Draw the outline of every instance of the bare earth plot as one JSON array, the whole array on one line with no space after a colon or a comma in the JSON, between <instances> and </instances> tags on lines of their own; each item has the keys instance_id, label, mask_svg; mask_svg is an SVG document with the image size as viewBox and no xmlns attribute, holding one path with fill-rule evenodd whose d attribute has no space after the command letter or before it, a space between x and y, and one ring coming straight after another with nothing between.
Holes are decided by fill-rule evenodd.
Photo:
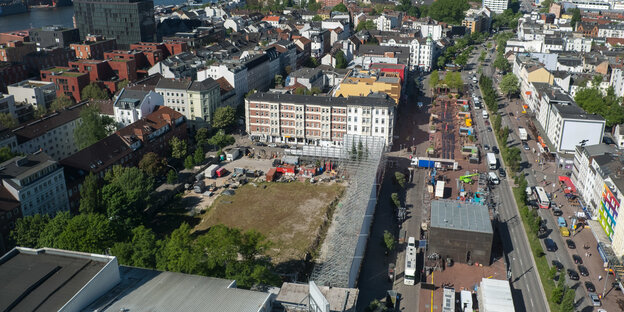
<instances>
[{"instance_id":1,"label":"bare earth plot","mask_svg":"<svg viewBox=\"0 0 624 312\"><path fill-rule=\"evenodd\" d=\"M262 183L255 186L248 184L236 190L236 194L232 196L222 195L216 199L211 207L202 217L201 223L196 227L197 231L205 230L214 225L221 224L244 231L254 229L265 235L273 243L267 254L275 264L293 260L303 260L306 254L314 244L323 223L327 218L326 213L331 203L342 194L345 186L341 184L333 183L311 184L307 182L292 182L290 183Z\"/></svg>"}]
</instances>

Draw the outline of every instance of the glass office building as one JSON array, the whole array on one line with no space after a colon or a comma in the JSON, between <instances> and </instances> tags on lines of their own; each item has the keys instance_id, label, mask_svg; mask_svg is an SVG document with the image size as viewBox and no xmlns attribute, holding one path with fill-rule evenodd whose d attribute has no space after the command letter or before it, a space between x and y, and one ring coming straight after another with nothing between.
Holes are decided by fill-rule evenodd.
<instances>
[{"instance_id":1,"label":"glass office building","mask_svg":"<svg viewBox=\"0 0 624 312\"><path fill-rule=\"evenodd\" d=\"M74 0L75 27L79 28L81 38L83 39L89 34L98 34L110 38L115 38L119 47L126 48L133 43L154 41L156 26L154 16L154 6L152 0Z\"/></svg>"}]
</instances>

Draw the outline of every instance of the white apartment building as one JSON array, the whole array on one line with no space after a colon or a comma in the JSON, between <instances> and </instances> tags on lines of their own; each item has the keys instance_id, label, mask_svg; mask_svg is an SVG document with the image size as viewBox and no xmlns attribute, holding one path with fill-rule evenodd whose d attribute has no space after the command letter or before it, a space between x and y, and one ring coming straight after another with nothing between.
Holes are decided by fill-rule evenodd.
<instances>
[{"instance_id":1,"label":"white apartment building","mask_svg":"<svg viewBox=\"0 0 624 312\"><path fill-rule=\"evenodd\" d=\"M230 85L234 88L238 99L236 103L242 103L244 96L249 90L247 76L248 76L246 67L239 64L218 64L212 65L197 73L197 77L200 82L208 78L216 80L222 77L226 79Z\"/></svg>"},{"instance_id":2,"label":"white apartment building","mask_svg":"<svg viewBox=\"0 0 624 312\"><path fill-rule=\"evenodd\" d=\"M178 80L165 78L160 80L156 86L155 91L163 97L164 105L170 107L184 115L191 125L202 127L210 124L215 110L221 104L220 89L219 85L214 79L210 78L200 81Z\"/></svg>"},{"instance_id":3,"label":"white apartment building","mask_svg":"<svg viewBox=\"0 0 624 312\"><path fill-rule=\"evenodd\" d=\"M81 123L80 112L87 103L80 103L30 122L12 130L17 140L17 146L11 150L15 151L30 154L41 151L45 153L53 159L58 161L67 157L78 151L74 138L74 132L77 126Z\"/></svg>"},{"instance_id":4,"label":"white apartment building","mask_svg":"<svg viewBox=\"0 0 624 312\"><path fill-rule=\"evenodd\" d=\"M57 212L69 210L69 206L63 169L57 162L44 153L38 153L33 155L19 156L4 162L0 164L0 176L2 180L2 186L19 202L23 216L30 216L36 214L42 214L55 215Z\"/></svg>"},{"instance_id":5,"label":"white apartment building","mask_svg":"<svg viewBox=\"0 0 624 312\"><path fill-rule=\"evenodd\" d=\"M435 51L433 39L431 37L423 38L412 38L395 36L393 37L384 37L380 43L380 46L385 46L410 47L410 70L419 69L426 72L430 71L433 63L433 58Z\"/></svg>"},{"instance_id":6,"label":"white apartment building","mask_svg":"<svg viewBox=\"0 0 624 312\"><path fill-rule=\"evenodd\" d=\"M374 21L376 25L376 29L380 31L391 31L399 26L399 17L395 15L382 14L374 20Z\"/></svg>"},{"instance_id":7,"label":"white apartment building","mask_svg":"<svg viewBox=\"0 0 624 312\"><path fill-rule=\"evenodd\" d=\"M8 86L8 93L14 96L17 103L25 103L33 106L35 109L41 106L48 108L56 97L56 88L53 82L30 80L25 80Z\"/></svg>"},{"instance_id":8,"label":"white apartment building","mask_svg":"<svg viewBox=\"0 0 624 312\"><path fill-rule=\"evenodd\" d=\"M124 88L120 93L113 105L115 121L124 127L137 121L153 112L156 106L160 106L164 105L164 100L162 95L151 90L147 91Z\"/></svg>"},{"instance_id":9,"label":"white apartment building","mask_svg":"<svg viewBox=\"0 0 624 312\"><path fill-rule=\"evenodd\" d=\"M488 8L493 12L500 14L508 8L509 0L483 0L483 7L487 7Z\"/></svg>"},{"instance_id":10,"label":"white apartment building","mask_svg":"<svg viewBox=\"0 0 624 312\"><path fill-rule=\"evenodd\" d=\"M610 80L610 86L612 86L617 96L620 97L624 96L624 70L620 68L614 67L612 69Z\"/></svg>"},{"instance_id":11,"label":"white apartment building","mask_svg":"<svg viewBox=\"0 0 624 312\"><path fill-rule=\"evenodd\" d=\"M421 36L423 38L431 37L432 40L437 41L441 39L442 39L443 35L442 29L442 25L438 24L424 23L414 22L414 25L416 25L416 28L420 30Z\"/></svg>"},{"instance_id":12,"label":"white apartment building","mask_svg":"<svg viewBox=\"0 0 624 312\"><path fill-rule=\"evenodd\" d=\"M547 128L545 128L547 135L559 153L573 153L578 145L584 144L593 145L601 143L606 124L605 120L601 116L593 114L589 114L575 104L552 104Z\"/></svg>"},{"instance_id":13,"label":"white apartment building","mask_svg":"<svg viewBox=\"0 0 624 312\"><path fill-rule=\"evenodd\" d=\"M616 150L612 146L602 143L594 145L576 146L574 158L574 162L571 179L577 190L577 192L583 199L591 214L596 216L598 207L600 203L600 192L599 190L604 181L597 170L600 160L594 163L594 158L610 154L615 155Z\"/></svg>"},{"instance_id":14,"label":"white apartment building","mask_svg":"<svg viewBox=\"0 0 624 312\"><path fill-rule=\"evenodd\" d=\"M368 135L383 138L387 145L391 145L392 141L395 118L395 102L388 97L366 97L352 96L347 98L266 93L254 93L245 100L246 129L251 138L269 142L280 142L296 144L325 145L341 145L346 134Z\"/></svg>"}]
</instances>

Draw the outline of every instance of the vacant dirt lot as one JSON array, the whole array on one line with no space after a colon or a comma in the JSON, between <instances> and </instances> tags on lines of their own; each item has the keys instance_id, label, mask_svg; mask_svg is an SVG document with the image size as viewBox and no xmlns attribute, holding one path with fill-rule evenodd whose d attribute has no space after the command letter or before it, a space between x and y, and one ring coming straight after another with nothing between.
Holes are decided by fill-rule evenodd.
<instances>
[{"instance_id":1,"label":"vacant dirt lot","mask_svg":"<svg viewBox=\"0 0 624 312\"><path fill-rule=\"evenodd\" d=\"M256 185L248 184L236 190L236 194L232 196L220 195L214 202L211 207L202 217L201 223L195 229L199 231L204 230L213 225L222 224L243 230L254 229L264 234L273 244L268 253L275 264L291 261L303 260L306 252L310 249L318 235L320 227L326 218L326 213L331 202L341 194L345 186L335 183L311 184L307 182L275 183L268 183L264 182Z\"/></svg>"}]
</instances>

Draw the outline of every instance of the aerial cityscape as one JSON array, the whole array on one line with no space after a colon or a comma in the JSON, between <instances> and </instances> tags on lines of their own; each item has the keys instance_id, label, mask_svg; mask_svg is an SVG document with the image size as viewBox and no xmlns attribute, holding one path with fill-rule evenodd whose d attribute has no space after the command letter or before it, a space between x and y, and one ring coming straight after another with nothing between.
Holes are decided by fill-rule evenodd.
<instances>
[{"instance_id":1,"label":"aerial cityscape","mask_svg":"<svg viewBox=\"0 0 624 312\"><path fill-rule=\"evenodd\" d=\"M613 0L208 0L0 0L0 311L87 311L396 312L624 311L624 217L619 215L624 193L624 2Z\"/></svg>"}]
</instances>

